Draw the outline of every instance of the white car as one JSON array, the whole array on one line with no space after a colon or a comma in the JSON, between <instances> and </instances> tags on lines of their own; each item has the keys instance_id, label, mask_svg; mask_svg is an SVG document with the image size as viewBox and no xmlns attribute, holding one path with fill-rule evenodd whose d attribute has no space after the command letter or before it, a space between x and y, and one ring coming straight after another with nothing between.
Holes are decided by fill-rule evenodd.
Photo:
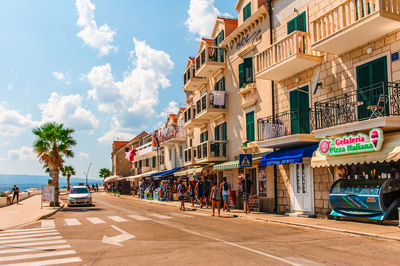
<instances>
[{"instance_id":1,"label":"white car","mask_svg":"<svg viewBox=\"0 0 400 266\"><path fill-rule=\"evenodd\" d=\"M92 205L92 197L90 192L88 188L84 186L74 186L72 187L71 187L68 198L68 206L87 205L89 206Z\"/></svg>"}]
</instances>

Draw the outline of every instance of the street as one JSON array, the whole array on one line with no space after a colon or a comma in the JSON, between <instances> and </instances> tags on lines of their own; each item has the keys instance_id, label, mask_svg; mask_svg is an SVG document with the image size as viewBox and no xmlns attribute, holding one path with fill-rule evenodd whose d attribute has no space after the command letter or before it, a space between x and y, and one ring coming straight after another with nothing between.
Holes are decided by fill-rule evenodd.
<instances>
[{"instance_id":1,"label":"street","mask_svg":"<svg viewBox=\"0 0 400 266\"><path fill-rule=\"evenodd\" d=\"M94 207L66 207L52 217L15 230L4 231L0 233L0 265L46 265L68 263L79 265L149 265L153 264L166 265L177 264L260 265L393 265L399 262L398 253L400 242L381 240L323 231L261 222L239 218L223 217L212 217L205 212L195 211L182 212L175 208L147 203L149 202L109 197L102 193L94 193Z\"/></svg>"}]
</instances>

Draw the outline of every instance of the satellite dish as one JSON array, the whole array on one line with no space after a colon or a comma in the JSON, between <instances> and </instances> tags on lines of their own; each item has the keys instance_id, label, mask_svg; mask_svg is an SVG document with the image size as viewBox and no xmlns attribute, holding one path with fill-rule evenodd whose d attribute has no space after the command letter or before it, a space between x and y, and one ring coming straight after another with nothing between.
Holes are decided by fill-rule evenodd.
<instances>
[{"instance_id":1,"label":"satellite dish","mask_svg":"<svg viewBox=\"0 0 400 266\"><path fill-rule=\"evenodd\" d=\"M315 94L319 86L322 86L322 82L318 82L319 77L320 73L320 70L318 70L316 75L314 81L312 88L312 94Z\"/></svg>"}]
</instances>

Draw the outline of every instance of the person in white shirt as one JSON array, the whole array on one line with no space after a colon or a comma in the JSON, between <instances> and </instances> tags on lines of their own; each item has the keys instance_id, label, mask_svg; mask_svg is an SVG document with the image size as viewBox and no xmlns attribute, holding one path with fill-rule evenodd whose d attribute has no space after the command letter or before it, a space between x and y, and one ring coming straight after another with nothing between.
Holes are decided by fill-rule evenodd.
<instances>
[{"instance_id":1,"label":"person in white shirt","mask_svg":"<svg viewBox=\"0 0 400 266\"><path fill-rule=\"evenodd\" d=\"M225 177L223 177L223 181L220 185L220 191L222 191L222 199L224 203L223 209L229 212L230 212L229 205L229 197L231 193L231 186L229 182L227 182L227 178Z\"/></svg>"}]
</instances>

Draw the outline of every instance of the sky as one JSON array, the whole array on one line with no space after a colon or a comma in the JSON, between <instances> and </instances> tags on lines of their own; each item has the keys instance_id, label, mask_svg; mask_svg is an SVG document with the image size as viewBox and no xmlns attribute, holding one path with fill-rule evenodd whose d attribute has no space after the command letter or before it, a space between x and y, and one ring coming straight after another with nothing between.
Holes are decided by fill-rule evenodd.
<instances>
[{"instance_id":1,"label":"sky","mask_svg":"<svg viewBox=\"0 0 400 266\"><path fill-rule=\"evenodd\" d=\"M2 38L0 45L0 174L45 174L33 151L32 144L35 140L31 129L53 120L77 131L73 135L78 144L73 148L75 155L73 159L66 159L65 165L71 165L76 169L77 177L83 177L91 163L88 178L96 179L100 168L111 168L111 146L113 140L129 140L144 130L150 132L163 124L169 112L175 113L180 106L185 106L185 95L182 89L182 77L189 56L195 56L199 46L199 38L210 36L217 16L236 17L235 0L149 0L145 1L133 0L65 0L61 1L45 0L5 0L0 2L0 31Z\"/></svg>"}]
</instances>

